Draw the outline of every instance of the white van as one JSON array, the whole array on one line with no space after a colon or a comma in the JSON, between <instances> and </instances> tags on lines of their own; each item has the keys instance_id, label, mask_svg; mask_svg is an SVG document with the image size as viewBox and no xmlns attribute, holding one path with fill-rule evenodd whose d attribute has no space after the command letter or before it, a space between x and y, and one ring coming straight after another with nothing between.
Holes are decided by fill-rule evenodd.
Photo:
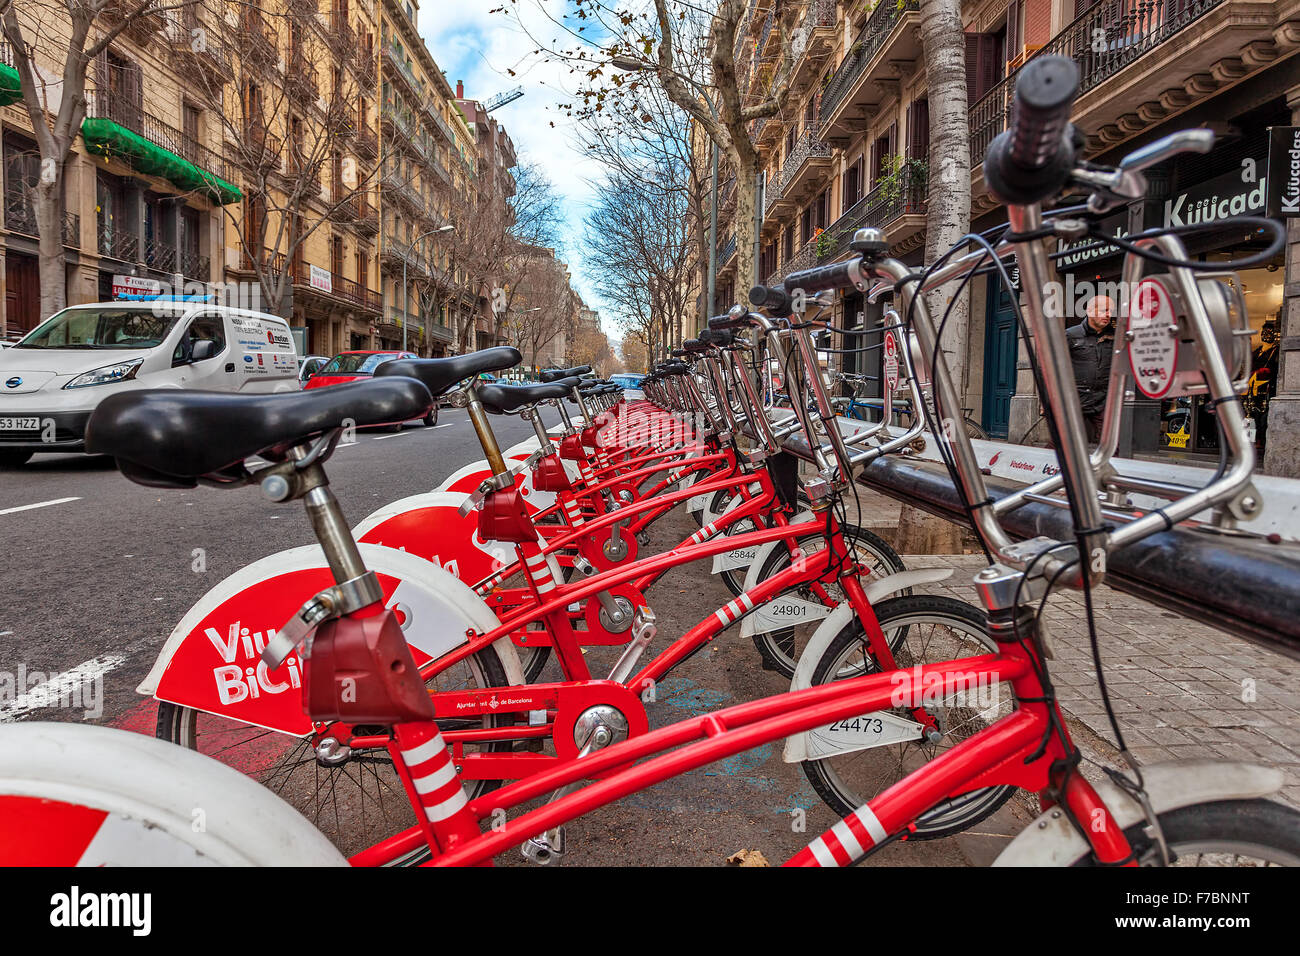
<instances>
[{"instance_id":1,"label":"white van","mask_svg":"<svg viewBox=\"0 0 1300 956\"><path fill-rule=\"evenodd\" d=\"M85 425L92 411L105 396L124 389L179 388L229 392L277 392L299 390L297 355L288 323L277 316L190 300L154 299L95 303L71 307L56 313L12 346L0 352L0 466L19 466L37 452L83 452Z\"/></svg>"}]
</instances>

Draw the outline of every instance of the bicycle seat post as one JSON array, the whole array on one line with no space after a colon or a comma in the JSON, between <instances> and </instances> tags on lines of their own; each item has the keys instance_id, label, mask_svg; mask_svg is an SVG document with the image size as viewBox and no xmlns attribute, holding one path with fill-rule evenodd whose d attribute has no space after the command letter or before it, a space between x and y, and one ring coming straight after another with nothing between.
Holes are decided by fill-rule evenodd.
<instances>
[{"instance_id":1,"label":"bicycle seat post","mask_svg":"<svg viewBox=\"0 0 1300 956\"><path fill-rule=\"evenodd\" d=\"M501 475L509 472L507 468L486 411L479 398L476 386L472 383L466 387L468 413L485 456L494 475Z\"/></svg>"}]
</instances>

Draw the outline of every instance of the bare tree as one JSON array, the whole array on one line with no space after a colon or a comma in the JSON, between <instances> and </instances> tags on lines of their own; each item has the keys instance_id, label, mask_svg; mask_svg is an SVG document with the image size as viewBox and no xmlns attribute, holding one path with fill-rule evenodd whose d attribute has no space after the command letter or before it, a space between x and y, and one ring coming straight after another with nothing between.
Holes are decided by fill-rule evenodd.
<instances>
[{"instance_id":1,"label":"bare tree","mask_svg":"<svg viewBox=\"0 0 1300 956\"><path fill-rule=\"evenodd\" d=\"M770 75L756 69L742 79L736 55L736 38L751 5L745 0L718 0L713 11L668 0L654 0L651 8L638 11L611 0L575 0L558 14L540 0L529 0L528 9L555 29L564 40L539 40L536 31L529 34L537 44L536 54L566 63L584 79L575 96L574 114L585 120L619 101L611 93L641 77L656 82L670 101L688 114L729 159L737 174L735 222L755 225L761 159L748 133L750 122L780 113L790 95L789 81L796 56L798 4L774 4L774 27L782 41L777 63ZM749 240L738 244L737 286L747 288L757 280L755 229L748 229ZM521 15L521 0L502 8L527 30L533 17Z\"/></svg>"},{"instance_id":2,"label":"bare tree","mask_svg":"<svg viewBox=\"0 0 1300 956\"><path fill-rule=\"evenodd\" d=\"M511 270L514 277L514 293L510 307L503 311L503 329L509 343L519 349L527 366L539 366L539 358L549 353L556 339L573 331L573 320L576 304L566 268L555 258L552 250L530 247L512 259Z\"/></svg>"},{"instance_id":3,"label":"bare tree","mask_svg":"<svg viewBox=\"0 0 1300 956\"><path fill-rule=\"evenodd\" d=\"M65 197L65 168L86 113L86 84L91 65L128 28L148 27L167 12L191 6L194 0L21 0L0 0L0 29L8 43L20 81L23 107L34 132L40 157L40 171L36 183L30 187L39 240L38 262L41 294L41 316L47 316L66 306L66 281L62 226ZM39 67L40 63L54 64L52 72Z\"/></svg>"},{"instance_id":4,"label":"bare tree","mask_svg":"<svg viewBox=\"0 0 1300 956\"><path fill-rule=\"evenodd\" d=\"M695 260L688 213L689 200L684 190L645 186L645 182L658 182L673 175L672 171L648 171L638 178L613 168L602 183L597 203L587 217L584 241L585 258L602 297L613 308L618 324L641 340L648 355L658 357L670 349L671 330L682 328L694 310L689 299L690 279Z\"/></svg>"},{"instance_id":5,"label":"bare tree","mask_svg":"<svg viewBox=\"0 0 1300 956\"><path fill-rule=\"evenodd\" d=\"M647 372L649 367L648 352L642 339L635 332L629 331L623 337L620 347L622 361L625 368L631 372Z\"/></svg>"},{"instance_id":6,"label":"bare tree","mask_svg":"<svg viewBox=\"0 0 1300 956\"><path fill-rule=\"evenodd\" d=\"M386 172L385 186L407 190L415 200L423 195L412 171L390 155L377 160L379 146L367 119L358 114L363 87L354 76L372 55L361 48L342 56L328 47L313 26L316 5L288 4L284 13L267 14L254 5L229 5L223 0L205 0L195 11L203 14L190 26L213 62L229 67L229 76L212 69L192 71L188 87L221 129L226 156L238 172L246 198L243 209L232 203L222 207L240 247L243 269L252 272L261 290L264 310L286 316L291 315L293 281L298 280L308 240L327 223L379 229L373 191L382 170ZM237 89L229 90L232 75Z\"/></svg>"}]
</instances>

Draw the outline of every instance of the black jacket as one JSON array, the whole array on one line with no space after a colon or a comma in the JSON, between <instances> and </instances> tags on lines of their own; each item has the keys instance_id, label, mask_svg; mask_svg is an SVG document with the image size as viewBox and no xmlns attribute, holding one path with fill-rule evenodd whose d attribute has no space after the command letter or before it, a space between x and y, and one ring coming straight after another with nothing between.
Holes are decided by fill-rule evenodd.
<instances>
[{"instance_id":1,"label":"black jacket","mask_svg":"<svg viewBox=\"0 0 1300 956\"><path fill-rule=\"evenodd\" d=\"M1114 347L1114 330L1113 326L1099 334L1092 330L1086 319L1075 326L1068 328L1066 332L1075 379L1083 412L1087 414L1098 414L1104 409Z\"/></svg>"}]
</instances>

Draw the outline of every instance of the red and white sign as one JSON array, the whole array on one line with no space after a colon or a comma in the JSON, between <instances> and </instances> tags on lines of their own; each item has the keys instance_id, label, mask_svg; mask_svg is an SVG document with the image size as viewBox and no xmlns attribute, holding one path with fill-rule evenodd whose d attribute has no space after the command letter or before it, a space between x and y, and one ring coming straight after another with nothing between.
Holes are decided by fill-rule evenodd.
<instances>
[{"instance_id":1,"label":"red and white sign","mask_svg":"<svg viewBox=\"0 0 1300 956\"><path fill-rule=\"evenodd\" d=\"M115 274L112 279L111 293L114 297L121 295L157 295L162 293L162 283L156 280L134 276Z\"/></svg>"},{"instance_id":2,"label":"red and white sign","mask_svg":"<svg viewBox=\"0 0 1300 956\"><path fill-rule=\"evenodd\" d=\"M1171 300L1167 291L1160 282L1148 278L1138 285L1131 305L1128 327L1131 337L1128 347L1130 365L1138 390L1148 398L1159 398L1164 396L1172 386L1178 357L1178 335L1172 330L1176 323Z\"/></svg>"},{"instance_id":3,"label":"red and white sign","mask_svg":"<svg viewBox=\"0 0 1300 956\"><path fill-rule=\"evenodd\" d=\"M332 276L330 272L315 265L310 265L310 272L309 283L311 288L329 293L332 292Z\"/></svg>"},{"instance_id":4,"label":"red and white sign","mask_svg":"<svg viewBox=\"0 0 1300 956\"><path fill-rule=\"evenodd\" d=\"M899 382L899 364L896 341L892 332L885 332L883 348L884 358L884 373L886 386L890 393L897 390Z\"/></svg>"}]
</instances>

